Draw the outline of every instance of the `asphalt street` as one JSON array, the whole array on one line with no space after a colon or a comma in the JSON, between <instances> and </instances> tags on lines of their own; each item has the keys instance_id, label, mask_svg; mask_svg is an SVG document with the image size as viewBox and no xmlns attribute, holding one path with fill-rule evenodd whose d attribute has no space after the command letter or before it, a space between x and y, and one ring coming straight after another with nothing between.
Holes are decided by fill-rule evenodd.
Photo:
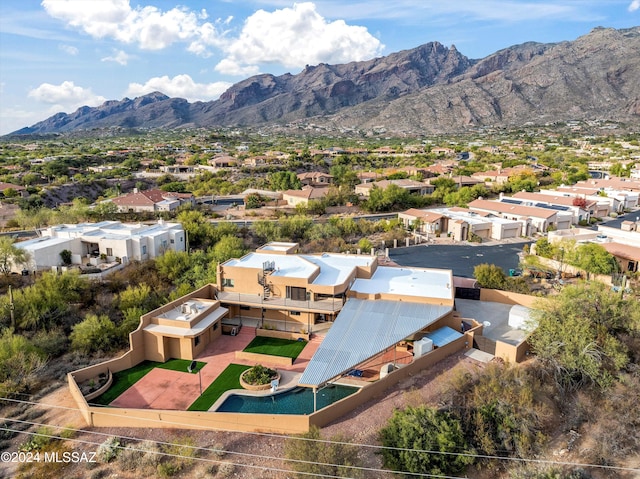
<instances>
[{"instance_id":1,"label":"asphalt street","mask_svg":"<svg viewBox=\"0 0 640 479\"><path fill-rule=\"evenodd\" d=\"M421 245L391 249L389 251L390 259L402 266L410 266L431 268L452 269L454 276L473 277L473 271L475 266L483 263L494 264L501 267L507 275L509 270L518 268L519 258L517 254L522 251L525 242L513 243L489 245Z\"/></svg>"}]
</instances>

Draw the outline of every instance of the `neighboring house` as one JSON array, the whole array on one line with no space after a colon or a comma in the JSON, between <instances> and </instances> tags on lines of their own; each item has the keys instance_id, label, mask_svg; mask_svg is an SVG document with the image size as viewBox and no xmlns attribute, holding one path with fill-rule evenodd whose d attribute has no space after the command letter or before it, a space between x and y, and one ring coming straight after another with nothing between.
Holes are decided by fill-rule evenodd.
<instances>
[{"instance_id":1,"label":"neighboring house","mask_svg":"<svg viewBox=\"0 0 640 479\"><path fill-rule=\"evenodd\" d=\"M567 229L571 226L572 214L549 209L505 202L476 199L468 204L469 209L473 211L479 211L490 213L503 218L520 222L522 223L522 236L531 236L537 233L543 233L551 229Z\"/></svg>"},{"instance_id":2,"label":"neighboring house","mask_svg":"<svg viewBox=\"0 0 640 479\"><path fill-rule=\"evenodd\" d=\"M157 189L139 191L135 188L133 192L110 200L112 203L116 204L118 208L118 212L147 212L172 211L184 204L195 205L195 197L190 193L183 193L167 192Z\"/></svg>"},{"instance_id":3,"label":"neighboring house","mask_svg":"<svg viewBox=\"0 0 640 479\"><path fill-rule=\"evenodd\" d=\"M299 190L287 190L282 193L282 199L290 206L294 207L300 204L303 205L308 205L311 200L320 200L325 197L328 191L327 188L315 188L307 186Z\"/></svg>"},{"instance_id":4,"label":"neighboring house","mask_svg":"<svg viewBox=\"0 0 640 479\"><path fill-rule=\"evenodd\" d=\"M512 199L523 200L523 204L527 206L532 206L556 209L562 211L571 211L573 215L572 224L576 225L583 221L589 222L592 216L596 211L596 201L588 199L584 197L575 197L571 198L560 195L553 196L548 194L525 192L519 192L512 195ZM501 201L505 198L501 193Z\"/></svg>"},{"instance_id":5,"label":"neighboring house","mask_svg":"<svg viewBox=\"0 0 640 479\"><path fill-rule=\"evenodd\" d=\"M105 221L98 223L71 224L52 226L41 231L42 236L35 239L15 243L16 246L29 252L31 259L26 268L30 270L48 269L62 264L60 254L64 249L72 252L72 264L80 265L88 263L97 264L102 259L108 262L118 261L124 264L132 260L144 260L158 257L168 250L185 251L186 240L184 231L180 223L167 223L161 220L154 225L134 224L125 224L118 221ZM21 270L23 266L17 265L15 270Z\"/></svg>"},{"instance_id":6,"label":"neighboring house","mask_svg":"<svg viewBox=\"0 0 640 479\"><path fill-rule=\"evenodd\" d=\"M469 237L469 233L472 233L484 240L485 239L502 240L510 238L517 238L522 236L523 225L520 221L508 219L483 212L479 212L464 208L453 207L451 208L439 208L431 209L432 212L442 214L445 219L444 224L443 232L455 241L466 241Z\"/></svg>"},{"instance_id":7,"label":"neighboring house","mask_svg":"<svg viewBox=\"0 0 640 479\"><path fill-rule=\"evenodd\" d=\"M181 165L175 164L177 165L164 165L160 166L160 171L164 173L173 174L190 174L195 173L196 166L190 165Z\"/></svg>"},{"instance_id":8,"label":"neighboring house","mask_svg":"<svg viewBox=\"0 0 640 479\"><path fill-rule=\"evenodd\" d=\"M640 180L633 178L626 178L613 177L605 179L592 179L580 181L576 183L575 187L593 187L604 190L610 189L624 191L630 191L640 193Z\"/></svg>"},{"instance_id":9,"label":"neighboring house","mask_svg":"<svg viewBox=\"0 0 640 479\"><path fill-rule=\"evenodd\" d=\"M424 210L412 208L404 212L399 213L398 217L403 223L406 229L414 230L416 233L426 235L434 235L443 231L444 215L427 210Z\"/></svg>"},{"instance_id":10,"label":"neighboring house","mask_svg":"<svg viewBox=\"0 0 640 479\"><path fill-rule=\"evenodd\" d=\"M320 172L305 172L297 175L298 178L303 186L307 186L318 187L331 185L333 181L333 177L332 175Z\"/></svg>"},{"instance_id":11,"label":"neighboring house","mask_svg":"<svg viewBox=\"0 0 640 479\"><path fill-rule=\"evenodd\" d=\"M427 183L408 179L398 179L396 180L383 180L370 183L362 183L355 186L355 193L363 196L368 197L374 186L383 190L391 185L395 185L413 194L424 195L432 193L435 191L435 187Z\"/></svg>"},{"instance_id":12,"label":"neighboring house","mask_svg":"<svg viewBox=\"0 0 640 479\"><path fill-rule=\"evenodd\" d=\"M601 245L616 258L622 272L635 272L640 271L640 230L632 227L639 223L626 222L629 229L621 229L598 225L598 231L582 228L574 228L570 230L558 231L549 233L549 242L554 243L569 240L579 243L596 243Z\"/></svg>"},{"instance_id":13,"label":"neighboring house","mask_svg":"<svg viewBox=\"0 0 640 479\"><path fill-rule=\"evenodd\" d=\"M471 176L474 178L480 179L488 185L495 184L503 184L508 182L513 177L526 173L534 173L530 168L505 168L501 169L473 173Z\"/></svg>"},{"instance_id":14,"label":"neighboring house","mask_svg":"<svg viewBox=\"0 0 640 479\"><path fill-rule=\"evenodd\" d=\"M22 186L9 183L1 182L0 183L0 193L1 193L6 196L5 192L7 192L7 190L12 190L19 195L23 197L27 196L28 194L27 190L26 188Z\"/></svg>"},{"instance_id":15,"label":"neighboring house","mask_svg":"<svg viewBox=\"0 0 640 479\"><path fill-rule=\"evenodd\" d=\"M547 190L543 189L539 191L540 194L554 196L564 196L568 198L585 198L586 200L594 202L592 216L596 218L603 218L609 216L611 212L618 212L624 209L621 202L614 196L601 196L599 189L568 187L562 186L554 190Z\"/></svg>"},{"instance_id":16,"label":"neighboring house","mask_svg":"<svg viewBox=\"0 0 640 479\"><path fill-rule=\"evenodd\" d=\"M234 167L238 166L239 162L237 158L230 156L219 156L208 160L208 164L215 167L220 168Z\"/></svg>"}]
</instances>

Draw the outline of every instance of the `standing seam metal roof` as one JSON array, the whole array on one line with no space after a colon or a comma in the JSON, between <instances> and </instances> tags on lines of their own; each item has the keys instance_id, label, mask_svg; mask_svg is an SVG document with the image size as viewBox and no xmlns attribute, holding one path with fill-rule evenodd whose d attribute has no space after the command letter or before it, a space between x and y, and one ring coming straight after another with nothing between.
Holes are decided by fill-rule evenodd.
<instances>
[{"instance_id":1,"label":"standing seam metal roof","mask_svg":"<svg viewBox=\"0 0 640 479\"><path fill-rule=\"evenodd\" d=\"M299 384L317 387L342 374L411 335L423 329L451 311L453 307L401 301L375 300L364 300L350 298L344 306L299 380Z\"/></svg>"}]
</instances>

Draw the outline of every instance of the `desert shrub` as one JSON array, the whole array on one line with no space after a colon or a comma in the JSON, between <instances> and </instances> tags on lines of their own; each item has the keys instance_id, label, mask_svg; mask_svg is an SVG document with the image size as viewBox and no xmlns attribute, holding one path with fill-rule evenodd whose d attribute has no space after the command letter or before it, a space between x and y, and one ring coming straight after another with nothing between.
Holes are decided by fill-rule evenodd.
<instances>
[{"instance_id":1,"label":"desert shrub","mask_svg":"<svg viewBox=\"0 0 640 479\"><path fill-rule=\"evenodd\" d=\"M108 316L104 315L87 314L84 320L74 326L70 336L72 349L87 353L98 351L108 351L118 344L118 332L115 325Z\"/></svg>"},{"instance_id":2,"label":"desert shrub","mask_svg":"<svg viewBox=\"0 0 640 479\"><path fill-rule=\"evenodd\" d=\"M440 475L458 474L474 461L473 457L465 455L456 455L446 454L451 452L468 453L474 452L468 446L460 421L446 411L441 411L423 406L409 407L403 410L396 410L386 426L380 432L380 439L385 448L382 452L383 463L385 467L395 471L404 471L410 473L406 478L417 474ZM437 451L445 454L441 454L422 451Z\"/></svg>"},{"instance_id":3,"label":"desert shrub","mask_svg":"<svg viewBox=\"0 0 640 479\"><path fill-rule=\"evenodd\" d=\"M9 330L5 330L0 336L0 396L8 396L14 393L19 393L28 389L36 381L36 373L44 366L45 361L41 354L30 341L23 336L14 334Z\"/></svg>"},{"instance_id":4,"label":"desert shrub","mask_svg":"<svg viewBox=\"0 0 640 479\"><path fill-rule=\"evenodd\" d=\"M357 447L349 445L347 439L341 436L333 436L328 442L322 442L319 428L312 426L308 432L296 437L289 438L285 444L285 454L288 459L302 461L292 463L292 468L299 473L298 477L302 478L311 475L317 475L331 477L360 477L360 472L357 468L360 464Z\"/></svg>"},{"instance_id":5,"label":"desert shrub","mask_svg":"<svg viewBox=\"0 0 640 479\"><path fill-rule=\"evenodd\" d=\"M54 431L50 428L45 426L41 426L36 430L34 434L30 436L28 440L24 442L19 446L19 450L23 452L35 451L39 451L43 449L50 444L53 438L49 436L54 435Z\"/></svg>"},{"instance_id":6,"label":"desert shrub","mask_svg":"<svg viewBox=\"0 0 640 479\"><path fill-rule=\"evenodd\" d=\"M244 373L243 378L248 384L257 385L262 385L269 384L276 377L277 373L275 370L266 367L261 365L255 365L249 369Z\"/></svg>"},{"instance_id":7,"label":"desert shrub","mask_svg":"<svg viewBox=\"0 0 640 479\"><path fill-rule=\"evenodd\" d=\"M235 464L230 462L224 462L219 465L217 469L217 476L215 477L226 478L230 477L234 474L235 470Z\"/></svg>"},{"instance_id":8,"label":"desert shrub","mask_svg":"<svg viewBox=\"0 0 640 479\"><path fill-rule=\"evenodd\" d=\"M446 404L463 425L467 437L474 448L482 454L528 457L540 450L546 441L545 431L553 427L551 416L552 410L546 393L550 396L555 390L551 389L547 391L544 382L526 369L509 365L492 364L476 374L465 373L453 381L445 398Z\"/></svg>"},{"instance_id":9,"label":"desert shrub","mask_svg":"<svg viewBox=\"0 0 640 479\"><path fill-rule=\"evenodd\" d=\"M100 445L97 450L97 456L101 461L105 463L109 462L117 457L121 449L120 446L120 439L115 436L110 436L102 443Z\"/></svg>"},{"instance_id":10,"label":"desert shrub","mask_svg":"<svg viewBox=\"0 0 640 479\"><path fill-rule=\"evenodd\" d=\"M47 331L37 331L31 338L32 344L45 355L50 358L55 358L66 352L69 346L67 336L62 329L57 328Z\"/></svg>"},{"instance_id":11,"label":"desert shrub","mask_svg":"<svg viewBox=\"0 0 640 479\"><path fill-rule=\"evenodd\" d=\"M509 471L509 477L512 479L589 479L591 476L581 469L575 470L559 466L537 465L518 466Z\"/></svg>"}]
</instances>

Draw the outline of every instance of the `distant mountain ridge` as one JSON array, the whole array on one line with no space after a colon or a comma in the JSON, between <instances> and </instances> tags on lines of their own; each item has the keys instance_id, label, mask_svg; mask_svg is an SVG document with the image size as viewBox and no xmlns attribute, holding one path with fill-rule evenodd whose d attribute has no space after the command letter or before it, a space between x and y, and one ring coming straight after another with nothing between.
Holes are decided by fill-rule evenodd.
<instances>
[{"instance_id":1,"label":"distant mountain ridge","mask_svg":"<svg viewBox=\"0 0 640 479\"><path fill-rule=\"evenodd\" d=\"M215 101L191 103L156 92L138 98L109 101L97 107L82 107L70 114L61 113L12 134L43 134L112 127L135 128L157 128L243 126L308 122L339 128L357 129L384 128L390 132L403 133L460 131L477 126L520 126L524 124L579 119L605 119L640 124L640 26L622 30L599 28L573 41L551 44L527 43L506 48L479 60L468 59L453 47L448 48L436 42L371 60L337 65L307 66L300 74L257 75L234 84Z\"/></svg>"}]
</instances>

